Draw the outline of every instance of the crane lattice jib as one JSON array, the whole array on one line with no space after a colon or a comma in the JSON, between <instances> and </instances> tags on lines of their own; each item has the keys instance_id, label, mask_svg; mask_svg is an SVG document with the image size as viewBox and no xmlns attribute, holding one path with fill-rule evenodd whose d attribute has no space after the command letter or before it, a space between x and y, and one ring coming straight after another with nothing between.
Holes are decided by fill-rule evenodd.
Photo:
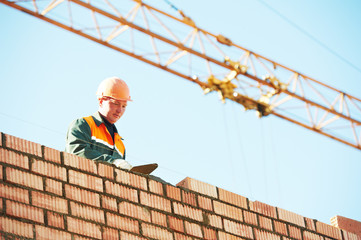
<instances>
[{"instance_id":1,"label":"crane lattice jib","mask_svg":"<svg viewBox=\"0 0 361 240\"><path fill-rule=\"evenodd\" d=\"M251 109L255 110L260 117L272 114L311 130L361 150L361 100L338 90L253 52L234 43L229 39L221 35L216 35L199 28L193 20L179 10L179 18L159 10L139 0L89 0L85 1L79 0L0 0L1 3L22 11L74 33L142 61L198 84L205 93L217 91L222 101L230 100L243 105L246 110Z\"/></svg>"}]
</instances>

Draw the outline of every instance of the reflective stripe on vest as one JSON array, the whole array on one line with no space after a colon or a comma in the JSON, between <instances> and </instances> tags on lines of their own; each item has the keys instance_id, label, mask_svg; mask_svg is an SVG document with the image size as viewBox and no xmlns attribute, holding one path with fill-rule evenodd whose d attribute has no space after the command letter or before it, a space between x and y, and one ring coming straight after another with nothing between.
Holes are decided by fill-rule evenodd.
<instances>
[{"instance_id":1,"label":"reflective stripe on vest","mask_svg":"<svg viewBox=\"0 0 361 240\"><path fill-rule=\"evenodd\" d=\"M103 123L98 126L97 125L94 120L92 116L87 116L89 117L84 117L84 118L90 127L91 131L91 139L98 143L102 144L113 150L114 148L114 143L115 141L115 148L119 154L123 157L124 157L125 148L121 138L118 133L114 132L114 142L112 137L108 131L104 123Z\"/></svg>"}]
</instances>

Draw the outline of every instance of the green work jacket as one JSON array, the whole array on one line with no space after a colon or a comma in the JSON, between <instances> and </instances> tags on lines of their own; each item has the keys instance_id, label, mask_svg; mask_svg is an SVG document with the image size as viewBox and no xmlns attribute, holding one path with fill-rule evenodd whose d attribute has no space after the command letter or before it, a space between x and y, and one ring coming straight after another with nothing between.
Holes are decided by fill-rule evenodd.
<instances>
[{"instance_id":1,"label":"green work jacket","mask_svg":"<svg viewBox=\"0 0 361 240\"><path fill-rule=\"evenodd\" d=\"M79 156L93 160L104 161L112 163L115 159L125 159L125 148L121 138L117 132L114 132L114 140L107 129L105 123L98 112L94 114L95 115L74 120L69 126L66 138L66 145L65 152L71 153Z\"/></svg>"}]
</instances>

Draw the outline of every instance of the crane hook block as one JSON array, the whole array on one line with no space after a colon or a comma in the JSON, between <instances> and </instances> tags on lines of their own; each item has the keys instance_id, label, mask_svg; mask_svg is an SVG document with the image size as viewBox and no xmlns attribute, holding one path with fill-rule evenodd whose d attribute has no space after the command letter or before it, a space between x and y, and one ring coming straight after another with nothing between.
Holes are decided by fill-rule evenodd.
<instances>
[{"instance_id":1,"label":"crane hook block","mask_svg":"<svg viewBox=\"0 0 361 240\"><path fill-rule=\"evenodd\" d=\"M257 112L257 116L261 118L262 117L267 116L272 112L272 108L271 107L267 102L263 102L259 100L256 100L245 95L240 94L236 92L235 92L233 100L238 103L244 106L245 110L254 110Z\"/></svg>"},{"instance_id":2,"label":"crane hook block","mask_svg":"<svg viewBox=\"0 0 361 240\"><path fill-rule=\"evenodd\" d=\"M238 87L236 85L232 83L230 79L221 80L216 78L212 75L208 78L208 87L203 88L205 94L206 94L212 91L217 91L222 102L225 103L225 98L233 99L234 97L234 89Z\"/></svg>"}]
</instances>

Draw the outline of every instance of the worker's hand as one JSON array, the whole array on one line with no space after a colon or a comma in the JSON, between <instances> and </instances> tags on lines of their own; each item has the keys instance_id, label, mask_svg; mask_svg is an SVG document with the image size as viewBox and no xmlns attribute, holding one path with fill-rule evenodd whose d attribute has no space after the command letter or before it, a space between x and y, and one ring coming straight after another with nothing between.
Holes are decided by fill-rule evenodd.
<instances>
[{"instance_id":1,"label":"worker's hand","mask_svg":"<svg viewBox=\"0 0 361 240\"><path fill-rule=\"evenodd\" d=\"M126 161L122 159L116 159L113 163L116 167L128 170L130 170L133 166L131 165Z\"/></svg>"}]
</instances>

